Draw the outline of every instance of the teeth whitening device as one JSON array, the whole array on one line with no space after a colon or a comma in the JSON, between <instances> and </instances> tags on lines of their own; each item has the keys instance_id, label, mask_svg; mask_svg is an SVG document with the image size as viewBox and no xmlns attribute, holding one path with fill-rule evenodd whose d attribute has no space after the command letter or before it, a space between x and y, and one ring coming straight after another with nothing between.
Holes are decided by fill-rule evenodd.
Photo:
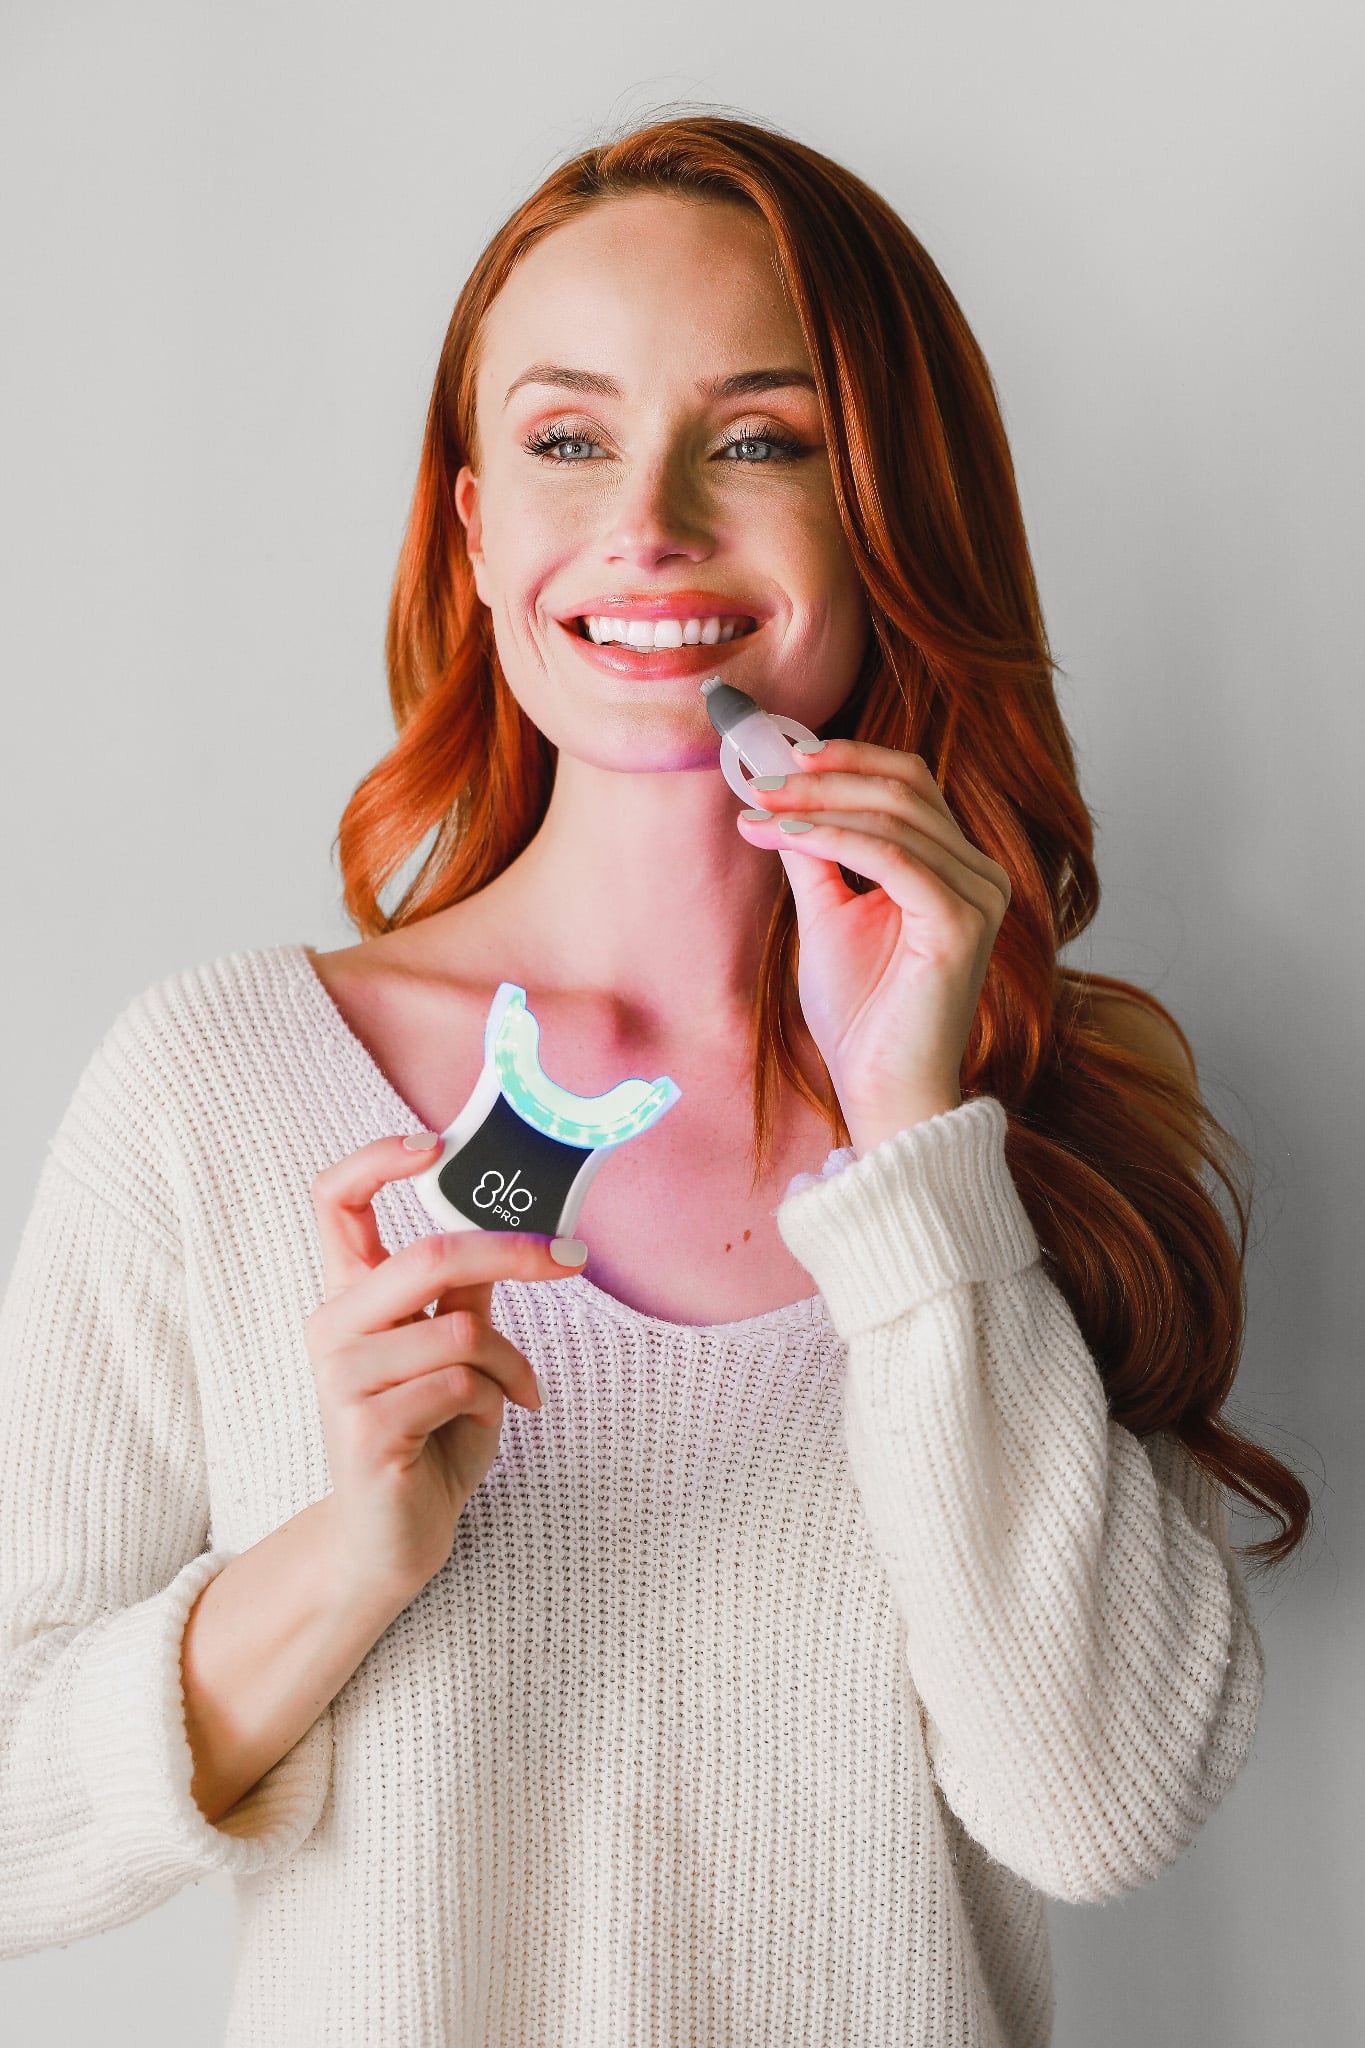
<instances>
[{"instance_id":1,"label":"teeth whitening device","mask_svg":"<svg viewBox=\"0 0 1365 2048\"><path fill-rule=\"evenodd\" d=\"M485 1026L483 1069L467 1101L444 1133L433 1164L409 1182L440 1229L528 1230L553 1236L571 1235L592 1178L612 1151L656 1123L682 1093L670 1077L627 1079L595 1098L573 1094L545 1075L538 1057L539 1028L520 985L503 981L496 991Z\"/></svg>"},{"instance_id":2,"label":"teeth whitening device","mask_svg":"<svg viewBox=\"0 0 1365 2048\"><path fill-rule=\"evenodd\" d=\"M483 1067L469 1098L443 1133L433 1163L408 1181L439 1229L527 1230L552 1237L571 1235L594 1175L614 1150L653 1126L682 1094L670 1077L625 1079L595 1098L573 1094L546 1075L539 1062L539 1027L520 985L500 982L485 1022ZM713 674L699 685L712 723L720 737L719 766L733 792L747 805L751 796L742 763L754 774L784 773L791 767L791 740L818 737L796 719L765 711L746 693Z\"/></svg>"}]
</instances>

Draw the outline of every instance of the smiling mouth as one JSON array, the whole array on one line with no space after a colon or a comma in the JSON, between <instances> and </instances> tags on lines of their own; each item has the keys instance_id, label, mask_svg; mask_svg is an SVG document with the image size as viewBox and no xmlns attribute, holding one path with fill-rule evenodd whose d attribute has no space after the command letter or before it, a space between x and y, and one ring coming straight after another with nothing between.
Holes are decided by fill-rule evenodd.
<instances>
[{"instance_id":1,"label":"smiling mouth","mask_svg":"<svg viewBox=\"0 0 1365 2048\"><path fill-rule=\"evenodd\" d=\"M579 617L570 622L560 621L579 637L594 645L617 648L636 653L675 652L682 648L697 646L720 646L751 635L758 630L759 622L753 619L736 619L734 632L725 639L718 639L714 642L682 640L677 646L668 643L638 646L629 641L617 639L597 641L588 633L586 617Z\"/></svg>"}]
</instances>

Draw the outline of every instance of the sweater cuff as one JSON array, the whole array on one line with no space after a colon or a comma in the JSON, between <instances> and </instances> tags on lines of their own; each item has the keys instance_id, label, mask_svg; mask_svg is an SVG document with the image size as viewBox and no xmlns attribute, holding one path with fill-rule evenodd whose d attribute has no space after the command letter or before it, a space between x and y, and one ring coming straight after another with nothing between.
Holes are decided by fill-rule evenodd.
<instances>
[{"instance_id":1,"label":"sweater cuff","mask_svg":"<svg viewBox=\"0 0 1365 2048\"><path fill-rule=\"evenodd\" d=\"M999 1098L981 1096L895 1133L860 1158L848 1146L828 1156L821 1177L795 1175L776 1213L779 1232L791 1253L808 1269L824 1296L836 1331L845 1340L911 1311L936 1294L967 1283L1004 1278L1031 1265L1040 1255L1039 1241L1010 1174L1003 1151L1009 1118Z\"/></svg>"},{"instance_id":2,"label":"sweater cuff","mask_svg":"<svg viewBox=\"0 0 1365 2048\"><path fill-rule=\"evenodd\" d=\"M203 1587L233 1559L234 1552L210 1549L193 1558L158 1594L117 1612L91 1634L73 1678L69 1727L74 1756L100 1829L117 1859L146 1873L161 1872L183 1885L214 1871L249 1877L291 1852L309 1834L321 1814L332 1772L331 1716L324 1712L297 1744L215 1823L207 1819L192 1796L193 1759L186 1731L181 1666L182 1641L190 1610Z\"/></svg>"}]
</instances>

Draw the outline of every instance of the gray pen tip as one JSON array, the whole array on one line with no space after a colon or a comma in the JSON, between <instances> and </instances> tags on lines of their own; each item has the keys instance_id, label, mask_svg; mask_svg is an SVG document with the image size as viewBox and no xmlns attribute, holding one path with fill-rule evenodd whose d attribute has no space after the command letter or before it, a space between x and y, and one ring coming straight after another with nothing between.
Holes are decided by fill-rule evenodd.
<instances>
[{"instance_id":1,"label":"gray pen tip","mask_svg":"<svg viewBox=\"0 0 1365 2048\"><path fill-rule=\"evenodd\" d=\"M728 683L718 674L705 679L699 687L707 703L708 715L715 731L722 737L743 719L762 709L756 701L745 692Z\"/></svg>"}]
</instances>

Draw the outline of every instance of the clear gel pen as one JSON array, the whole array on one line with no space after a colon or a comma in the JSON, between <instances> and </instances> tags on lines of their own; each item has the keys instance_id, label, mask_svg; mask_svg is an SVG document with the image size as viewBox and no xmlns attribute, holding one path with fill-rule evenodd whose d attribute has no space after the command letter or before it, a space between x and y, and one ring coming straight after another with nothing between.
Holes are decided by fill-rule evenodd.
<instances>
[{"instance_id":1,"label":"clear gel pen","mask_svg":"<svg viewBox=\"0 0 1365 2048\"><path fill-rule=\"evenodd\" d=\"M815 741L819 737L801 722L782 713L766 711L749 695L717 674L704 679L699 685L712 723L720 737L719 766L731 789L746 807L757 802L743 773L746 765L753 776L783 775L792 768L792 739Z\"/></svg>"}]
</instances>

